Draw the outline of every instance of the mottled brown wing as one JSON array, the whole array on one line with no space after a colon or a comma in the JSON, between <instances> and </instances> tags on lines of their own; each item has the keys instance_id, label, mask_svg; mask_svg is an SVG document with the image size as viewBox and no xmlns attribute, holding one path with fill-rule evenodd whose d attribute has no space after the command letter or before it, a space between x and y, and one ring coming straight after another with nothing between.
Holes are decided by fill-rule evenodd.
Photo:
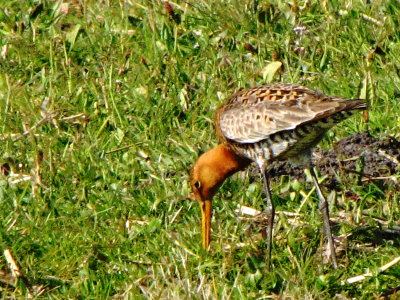
<instances>
[{"instance_id":1,"label":"mottled brown wing","mask_svg":"<svg viewBox=\"0 0 400 300\"><path fill-rule=\"evenodd\" d=\"M217 124L220 133L225 138L240 143L254 143L266 139L271 135L281 131L295 129L297 126L324 118L341 111L366 108L364 100L353 100L328 97L299 86L290 85L291 89L269 92L267 96L262 93L257 93L262 87L242 92L233 96L227 104L218 109L217 114Z\"/></svg>"},{"instance_id":2,"label":"mottled brown wing","mask_svg":"<svg viewBox=\"0 0 400 300\"><path fill-rule=\"evenodd\" d=\"M325 96L315 92L303 86L298 85L294 84L282 83L276 83L252 88L248 89L241 89L234 94L230 98L227 102L223 107L228 110L231 106L240 105L249 105L256 104L260 102L270 101L289 100L294 100L300 97L307 95L310 97L319 98Z\"/></svg>"}]
</instances>

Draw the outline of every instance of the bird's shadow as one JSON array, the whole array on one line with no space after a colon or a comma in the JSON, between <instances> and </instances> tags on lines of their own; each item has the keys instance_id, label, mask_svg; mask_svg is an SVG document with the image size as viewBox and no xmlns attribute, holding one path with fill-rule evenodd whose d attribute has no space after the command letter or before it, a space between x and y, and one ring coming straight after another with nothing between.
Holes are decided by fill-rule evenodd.
<instances>
[{"instance_id":1,"label":"bird's shadow","mask_svg":"<svg viewBox=\"0 0 400 300\"><path fill-rule=\"evenodd\" d=\"M369 244L373 246L378 246L388 242L392 243L396 247L400 247L400 230L396 229L385 229L373 226L361 226L363 227L358 227L352 230L350 235L348 239L348 243L355 244Z\"/></svg>"}]
</instances>

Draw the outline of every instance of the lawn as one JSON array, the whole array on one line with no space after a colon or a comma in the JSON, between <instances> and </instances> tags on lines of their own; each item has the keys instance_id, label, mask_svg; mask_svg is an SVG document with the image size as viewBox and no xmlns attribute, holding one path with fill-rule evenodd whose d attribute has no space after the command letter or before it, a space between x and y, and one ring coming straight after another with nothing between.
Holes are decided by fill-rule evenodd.
<instances>
[{"instance_id":1,"label":"lawn","mask_svg":"<svg viewBox=\"0 0 400 300\"><path fill-rule=\"evenodd\" d=\"M287 176L273 180L272 188L278 211L300 213L294 221L281 213L276 219L271 272L265 271L265 243L260 234L260 225L235 213L238 204L263 210L262 180L251 178L249 169L227 180L215 197L212 242L208 253L201 248L200 206L189 198L188 172L198 155L218 144L213 125L214 110L237 89L274 82L297 83L328 94L351 98L366 98L369 105L369 115L359 113L332 129L318 146L327 150L343 138L368 129L375 138L387 135L400 139L400 1L248 1L81 1L25 1L3 0L0 6L0 183L0 298L99 299L116 298L133 299L369 299L378 297L399 298L400 263L381 273L378 268L399 256L400 238L399 172L392 174L391 180L359 180L355 174L340 172L338 190L322 189L332 203L332 218L336 218L334 233L345 241L338 256L338 271L325 263L322 254L321 221L315 192L306 198L313 185ZM22 273L15 279L3 251L11 252ZM342 283L348 278L363 274L369 270L373 275L355 283Z\"/></svg>"}]
</instances>

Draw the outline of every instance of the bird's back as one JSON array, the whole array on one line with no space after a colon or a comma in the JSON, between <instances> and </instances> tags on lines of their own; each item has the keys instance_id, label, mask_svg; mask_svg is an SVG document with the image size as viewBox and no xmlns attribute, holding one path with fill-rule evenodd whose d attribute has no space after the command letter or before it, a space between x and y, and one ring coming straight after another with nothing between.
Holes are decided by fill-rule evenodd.
<instances>
[{"instance_id":1,"label":"bird's back","mask_svg":"<svg viewBox=\"0 0 400 300\"><path fill-rule=\"evenodd\" d=\"M239 154L257 162L260 166L267 164L271 161L285 159L298 160L301 165L303 157L307 157L314 146L321 140L324 133L336 124L350 116L354 110L365 109L366 105L365 101L360 99L354 100L328 96L311 90L302 86L291 84L272 84L239 91L230 98L227 103L218 108L216 115L216 129L221 141Z\"/></svg>"}]
</instances>

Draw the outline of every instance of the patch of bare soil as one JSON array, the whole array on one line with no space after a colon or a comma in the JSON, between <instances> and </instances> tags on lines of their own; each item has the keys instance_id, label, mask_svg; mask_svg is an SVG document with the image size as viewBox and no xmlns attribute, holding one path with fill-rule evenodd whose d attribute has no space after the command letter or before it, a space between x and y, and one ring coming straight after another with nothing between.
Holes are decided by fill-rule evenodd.
<instances>
[{"instance_id":1,"label":"patch of bare soil","mask_svg":"<svg viewBox=\"0 0 400 300\"><path fill-rule=\"evenodd\" d=\"M314 152L313 161L321 176L327 175L328 177L323 184L333 189L338 189L340 186L340 181L353 174L357 175L359 184L377 181L386 185L389 184L399 184L393 175L400 172L400 142L391 136L383 135L379 138L374 137L367 131L356 134L340 140L331 150L323 151L317 148ZM269 172L271 178L278 178L283 175L289 175L300 180L304 180L304 170L285 161L283 162L274 162ZM254 174L257 172L250 172ZM354 175L352 177L354 181Z\"/></svg>"}]
</instances>

